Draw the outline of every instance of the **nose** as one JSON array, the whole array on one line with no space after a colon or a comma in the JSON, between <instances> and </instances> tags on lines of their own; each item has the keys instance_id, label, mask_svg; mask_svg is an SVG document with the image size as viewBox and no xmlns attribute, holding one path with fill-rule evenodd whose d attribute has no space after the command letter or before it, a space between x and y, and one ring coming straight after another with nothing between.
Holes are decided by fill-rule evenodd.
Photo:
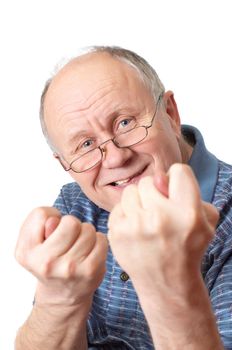
<instances>
[{"instance_id":1,"label":"nose","mask_svg":"<svg viewBox=\"0 0 232 350\"><path fill-rule=\"evenodd\" d=\"M113 142L109 142L102 146L103 157L102 162L102 166L105 168L111 169L115 168L122 167L132 155L132 151L128 148L118 148Z\"/></svg>"}]
</instances>

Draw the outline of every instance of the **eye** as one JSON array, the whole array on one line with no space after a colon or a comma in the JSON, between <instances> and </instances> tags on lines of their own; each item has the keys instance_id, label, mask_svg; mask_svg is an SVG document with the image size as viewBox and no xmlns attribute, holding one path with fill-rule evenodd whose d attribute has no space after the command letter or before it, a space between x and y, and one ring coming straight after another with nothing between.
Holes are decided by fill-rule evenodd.
<instances>
[{"instance_id":1,"label":"eye","mask_svg":"<svg viewBox=\"0 0 232 350\"><path fill-rule=\"evenodd\" d=\"M128 129L128 130L134 127L136 123L135 123L134 119L130 118L126 118L122 120L121 120L118 125L118 129Z\"/></svg>"},{"instance_id":2,"label":"eye","mask_svg":"<svg viewBox=\"0 0 232 350\"><path fill-rule=\"evenodd\" d=\"M81 143L80 148L80 149L84 149L88 151L88 150L93 148L94 140L90 139L89 139L85 140L85 141Z\"/></svg>"}]
</instances>

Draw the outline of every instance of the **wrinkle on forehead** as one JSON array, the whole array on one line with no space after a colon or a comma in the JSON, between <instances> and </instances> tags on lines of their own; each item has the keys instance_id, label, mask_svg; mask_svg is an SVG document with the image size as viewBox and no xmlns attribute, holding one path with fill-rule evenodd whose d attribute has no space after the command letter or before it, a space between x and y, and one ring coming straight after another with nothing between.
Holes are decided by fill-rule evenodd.
<instances>
[{"instance_id":1,"label":"wrinkle on forehead","mask_svg":"<svg viewBox=\"0 0 232 350\"><path fill-rule=\"evenodd\" d=\"M79 90L74 93L71 99L68 104L65 100L57 109L57 112L62 114L66 114L78 112L84 112L89 110L93 107L101 100L111 93L115 92L117 88L117 87L113 80L109 81L111 79L102 79L97 86L95 85L89 88L87 94L85 94L83 90ZM69 94L69 101L71 96Z\"/></svg>"},{"instance_id":2,"label":"wrinkle on forehead","mask_svg":"<svg viewBox=\"0 0 232 350\"><path fill-rule=\"evenodd\" d=\"M103 127L107 120L112 114L116 114L119 109L121 110L126 105L121 103L123 102L114 97L117 95L117 88L114 84L110 82L100 87L96 87L89 93L87 98L82 99L78 98L78 94L74 94L70 100L70 97L67 99L68 103L64 100L65 101L59 101L59 105L57 107L54 111L55 118L54 118L57 131L61 130L65 131L65 138L67 137L69 140L70 135L77 133L78 129L89 128L94 127L93 123L97 121L98 125L102 124ZM102 117L96 119L92 117L97 115ZM48 130L51 123L51 118L50 120L50 125L48 122ZM54 126L52 133L55 134ZM78 125L76 122L76 118L78 118ZM73 129L74 124L76 130ZM110 94L112 97L108 97Z\"/></svg>"},{"instance_id":3,"label":"wrinkle on forehead","mask_svg":"<svg viewBox=\"0 0 232 350\"><path fill-rule=\"evenodd\" d=\"M67 115L70 121L74 118L83 116L90 117L92 113L97 114L98 109L103 110L105 106L107 111L112 111L121 108L120 103L117 99L117 93L122 91L124 87L123 94L125 97L125 102L133 90L134 98L138 100L140 96L136 95L137 87L142 85L147 89L139 74L135 69L124 62L118 60L105 53L99 53L97 54L87 54L86 57L77 58L66 65L53 79L45 97L44 108L44 116L48 131L51 137L60 132L57 130L64 125ZM108 94L112 94L112 98L106 98Z\"/></svg>"},{"instance_id":4,"label":"wrinkle on forehead","mask_svg":"<svg viewBox=\"0 0 232 350\"><path fill-rule=\"evenodd\" d=\"M79 92L80 104L82 99L88 99L87 95L81 96L84 91L93 88L93 85L98 86L102 83L103 84L108 81L110 83L111 80L114 85L117 81L130 80L134 76L135 80L138 80L143 83L143 81L137 70L126 63L112 57L107 53L90 53L74 59L61 69L53 79L47 92L47 96L50 100L54 94L59 94L60 97L70 95L72 88L79 86Z\"/></svg>"}]
</instances>

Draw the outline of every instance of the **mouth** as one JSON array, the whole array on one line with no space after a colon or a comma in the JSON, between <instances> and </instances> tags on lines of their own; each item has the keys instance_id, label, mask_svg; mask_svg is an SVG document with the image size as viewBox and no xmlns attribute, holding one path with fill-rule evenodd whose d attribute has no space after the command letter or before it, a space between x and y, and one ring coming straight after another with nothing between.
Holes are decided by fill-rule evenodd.
<instances>
[{"instance_id":1,"label":"mouth","mask_svg":"<svg viewBox=\"0 0 232 350\"><path fill-rule=\"evenodd\" d=\"M145 170L146 170L147 166L146 167L142 169L143 170L130 177L123 179L115 181L109 184L110 185L114 187L122 188L128 185L129 184L133 184L138 182L141 177L141 176Z\"/></svg>"}]
</instances>

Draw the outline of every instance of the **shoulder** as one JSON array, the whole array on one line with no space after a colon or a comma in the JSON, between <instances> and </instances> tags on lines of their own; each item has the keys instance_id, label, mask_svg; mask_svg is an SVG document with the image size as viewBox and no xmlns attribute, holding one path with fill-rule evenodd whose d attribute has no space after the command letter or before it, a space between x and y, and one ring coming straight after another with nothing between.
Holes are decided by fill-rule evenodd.
<instances>
[{"instance_id":1,"label":"shoulder","mask_svg":"<svg viewBox=\"0 0 232 350\"><path fill-rule=\"evenodd\" d=\"M222 266L225 261L232 255L232 166L221 161L218 161L218 178L215 189L212 204L218 209L219 213L219 220L215 234L214 238L210 244L207 252L213 261L218 260L218 267Z\"/></svg>"},{"instance_id":2,"label":"shoulder","mask_svg":"<svg viewBox=\"0 0 232 350\"><path fill-rule=\"evenodd\" d=\"M224 242L227 238L232 239L232 180L232 166L219 160L218 180L216 185L214 194L213 203L219 211L220 217L216 233L216 238Z\"/></svg>"},{"instance_id":3,"label":"shoulder","mask_svg":"<svg viewBox=\"0 0 232 350\"><path fill-rule=\"evenodd\" d=\"M209 245L203 260L202 269L203 274L207 285L210 290L214 284L217 277L227 265L232 263L231 256L232 258L232 166L221 161L219 161L218 174L218 178L214 194L213 203L218 210L220 215L219 220L215 234L214 238Z\"/></svg>"},{"instance_id":4,"label":"shoulder","mask_svg":"<svg viewBox=\"0 0 232 350\"><path fill-rule=\"evenodd\" d=\"M232 176L232 166L224 162L220 161L218 161L219 166L218 173L218 178L214 193L213 204L216 206L220 213L221 217L225 217L232 208Z\"/></svg>"},{"instance_id":5,"label":"shoulder","mask_svg":"<svg viewBox=\"0 0 232 350\"><path fill-rule=\"evenodd\" d=\"M76 182L72 182L64 185L61 189L59 195L53 205L64 215L68 214L73 215L77 217L82 221L88 221L86 222L92 221L92 218L99 214L100 208L93 203L83 192L80 187Z\"/></svg>"}]
</instances>

